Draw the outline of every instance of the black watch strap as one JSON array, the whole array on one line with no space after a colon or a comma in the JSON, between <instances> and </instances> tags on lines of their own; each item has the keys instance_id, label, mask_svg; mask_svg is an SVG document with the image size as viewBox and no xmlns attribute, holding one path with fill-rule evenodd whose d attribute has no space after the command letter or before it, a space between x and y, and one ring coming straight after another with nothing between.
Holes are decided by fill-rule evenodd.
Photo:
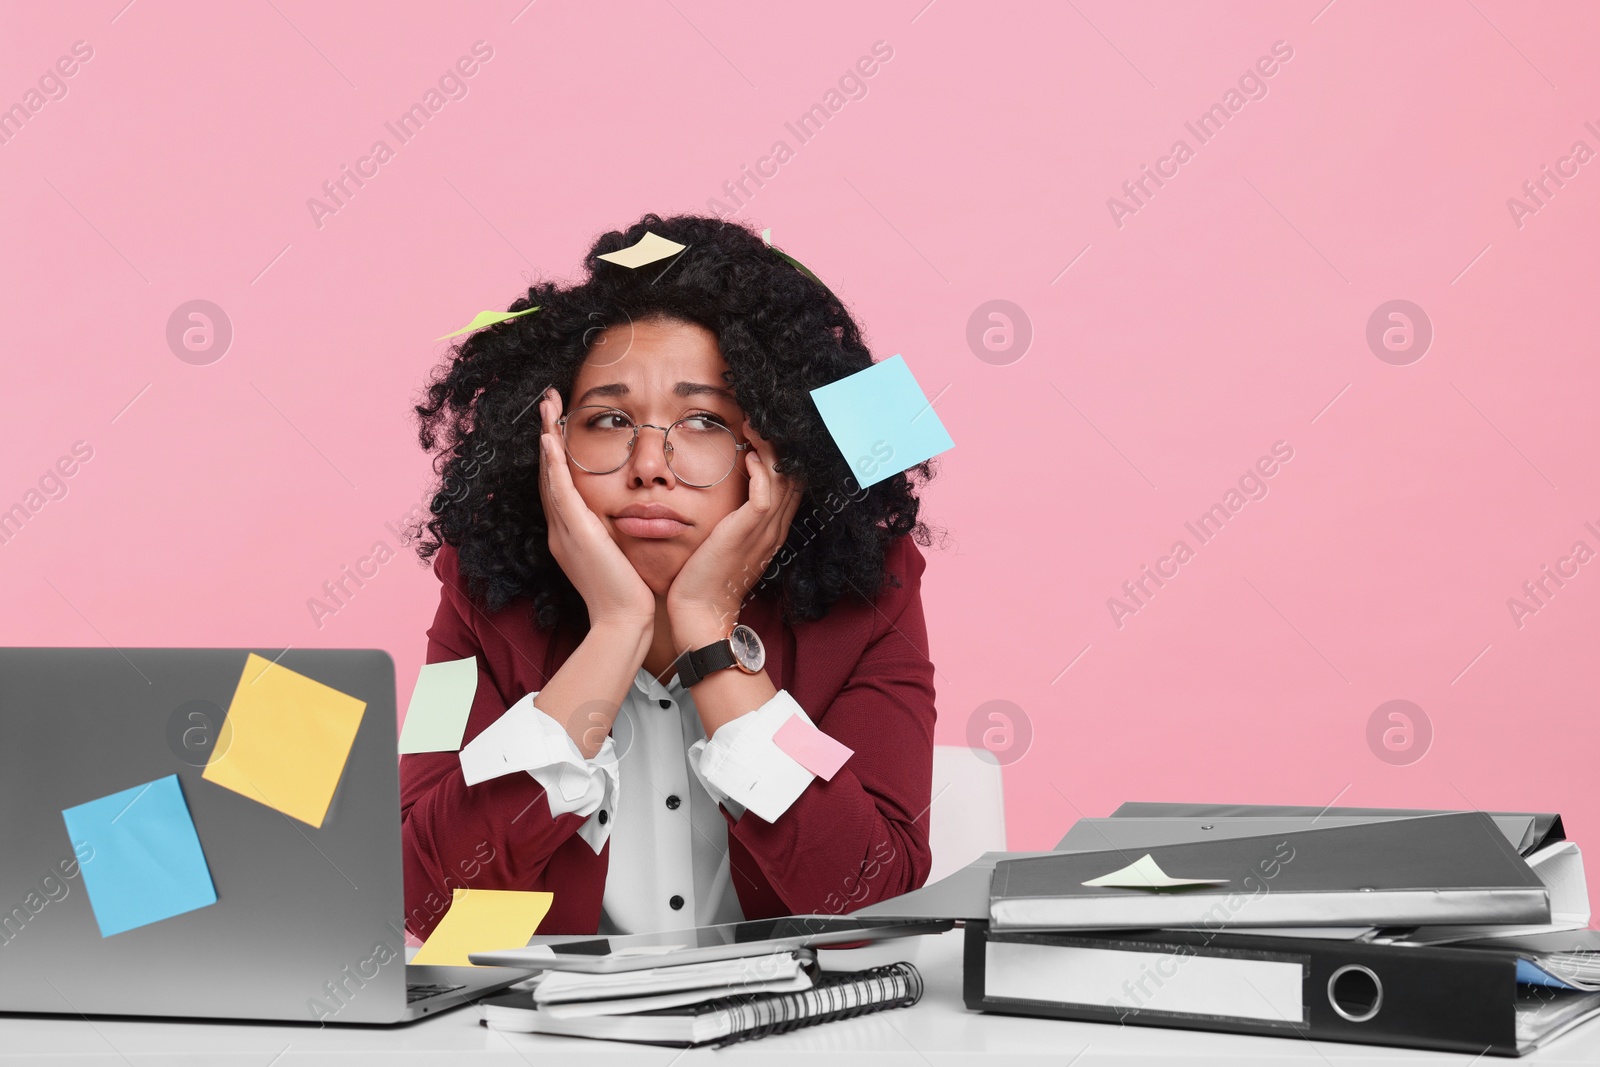
<instances>
[{"instance_id":1,"label":"black watch strap","mask_svg":"<svg viewBox=\"0 0 1600 1067\"><path fill-rule=\"evenodd\" d=\"M683 688L688 689L710 674L737 665L737 660L732 649L731 641L726 638L709 645L682 653L676 662L678 678Z\"/></svg>"}]
</instances>

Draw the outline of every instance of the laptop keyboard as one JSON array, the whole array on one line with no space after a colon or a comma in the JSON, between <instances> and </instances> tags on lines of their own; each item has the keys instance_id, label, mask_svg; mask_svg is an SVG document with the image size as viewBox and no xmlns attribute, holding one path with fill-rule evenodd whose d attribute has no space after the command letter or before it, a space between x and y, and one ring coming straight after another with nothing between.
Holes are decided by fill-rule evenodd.
<instances>
[{"instance_id":1,"label":"laptop keyboard","mask_svg":"<svg viewBox=\"0 0 1600 1067\"><path fill-rule=\"evenodd\" d=\"M407 984L407 1004L438 995L453 992L465 988L465 985L433 984Z\"/></svg>"}]
</instances>

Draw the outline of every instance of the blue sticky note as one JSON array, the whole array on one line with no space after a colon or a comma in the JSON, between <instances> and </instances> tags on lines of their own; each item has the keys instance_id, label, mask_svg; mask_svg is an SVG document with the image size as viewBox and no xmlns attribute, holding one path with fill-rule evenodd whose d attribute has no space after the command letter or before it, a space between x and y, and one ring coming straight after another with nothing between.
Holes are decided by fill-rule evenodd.
<instances>
[{"instance_id":1,"label":"blue sticky note","mask_svg":"<svg viewBox=\"0 0 1600 1067\"><path fill-rule=\"evenodd\" d=\"M865 488L916 465L953 447L952 440L900 354L849 376L810 391L825 424L860 485Z\"/></svg>"},{"instance_id":2,"label":"blue sticky note","mask_svg":"<svg viewBox=\"0 0 1600 1067\"><path fill-rule=\"evenodd\" d=\"M1576 987L1550 974L1527 959L1517 959L1516 980L1519 984L1527 984L1545 986L1564 989L1575 989Z\"/></svg>"},{"instance_id":3,"label":"blue sticky note","mask_svg":"<svg viewBox=\"0 0 1600 1067\"><path fill-rule=\"evenodd\" d=\"M74 852L80 856L84 885L103 938L213 904L218 900L204 855L178 779L175 774L63 810L62 814Z\"/></svg>"}]
</instances>

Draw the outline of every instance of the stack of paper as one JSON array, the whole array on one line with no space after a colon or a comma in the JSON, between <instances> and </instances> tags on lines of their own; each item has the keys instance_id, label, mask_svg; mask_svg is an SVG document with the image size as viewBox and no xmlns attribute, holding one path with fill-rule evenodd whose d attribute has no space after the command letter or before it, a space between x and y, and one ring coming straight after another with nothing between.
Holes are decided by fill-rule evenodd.
<instances>
[{"instance_id":1,"label":"stack of paper","mask_svg":"<svg viewBox=\"0 0 1600 1067\"><path fill-rule=\"evenodd\" d=\"M914 965L904 962L854 971L818 971L809 949L770 957L659 969L648 976L549 976L529 990L481 1001L482 1022L494 1029L691 1047L717 1041L718 1046L880 1011L913 1006L922 996L925 983ZM789 979L775 976L792 971Z\"/></svg>"},{"instance_id":2,"label":"stack of paper","mask_svg":"<svg viewBox=\"0 0 1600 1067\"><path fill-rule=\"evenodd\" d=\"M552 971L539 978L531 993L535 1004L550 1017L567 1019L603 1015L621 1015L699 1003L736 993L789 992L812 988L815 954L810 950L795 950L760 957L661 967L645 970L606 974Z\"/></svg>"},{"instance_id":3,"label":"stack of paper","mask_svg":"<svg viewBox=\"0 0 1600 1067\"><path fill-rule=\"evenodd\" d=\"M659 1013L671 1009L686 1009L740 995L798 993L812 988L819 974L813 949L796 949L752 957L610 973L548 971L524 984L517 992L481 1002L482 1021L493 1028L522 1032L542 1032L579 1036L647 1040L651 1038L632 1036L637 1029L660 1023Z\"/></svg>"}]
</instances>

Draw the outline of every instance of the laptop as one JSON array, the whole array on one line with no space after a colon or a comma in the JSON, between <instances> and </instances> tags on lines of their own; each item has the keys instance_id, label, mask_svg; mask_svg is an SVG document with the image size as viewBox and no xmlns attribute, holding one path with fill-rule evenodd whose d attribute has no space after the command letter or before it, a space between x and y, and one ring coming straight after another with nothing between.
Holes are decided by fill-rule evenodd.
<instances>
[{"instance_id":1,"label":"laptop","mask_svg":"<svg viewBox=\"0 0 1600 1067\"><path fill-rule=\"evenodd\" d=\"M527 969L406 965L394 664L387 653L373 650L0 648L0 1011L81 1015L170 1016L340 1024L395 1024L453 1008L530 976ZM280 666L366 704L338 775L319 827L201 776L217 745L231 743L227 715L248 667ZM96 801L125 791L144 800L121 811L115 798L98 808L103 822L92 824ZM112 872L136 871L166 848L185 861L163 859L142 875L112 878ZM102 864L86 886L85 871L103 855ZM194 830L183 829L184 806ZM79 829L69 833L68 808Z\"/></svg>"}]
</instances>

